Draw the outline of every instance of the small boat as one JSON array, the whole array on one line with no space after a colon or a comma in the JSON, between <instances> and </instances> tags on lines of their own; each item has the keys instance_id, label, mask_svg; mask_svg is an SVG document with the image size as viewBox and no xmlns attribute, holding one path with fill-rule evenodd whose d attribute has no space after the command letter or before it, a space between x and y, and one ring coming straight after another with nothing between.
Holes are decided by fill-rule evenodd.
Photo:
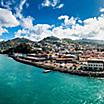
<instances>
[{"instance_id":1,"label":"small boat","mask_svg":"<svg viewBox=\"0 0 104 104\"><path fill-rule=\"evenodd\" d=\"M52 71L51 70L44 70L43 73L47 73Z\"/></svg>"}]
</instances>

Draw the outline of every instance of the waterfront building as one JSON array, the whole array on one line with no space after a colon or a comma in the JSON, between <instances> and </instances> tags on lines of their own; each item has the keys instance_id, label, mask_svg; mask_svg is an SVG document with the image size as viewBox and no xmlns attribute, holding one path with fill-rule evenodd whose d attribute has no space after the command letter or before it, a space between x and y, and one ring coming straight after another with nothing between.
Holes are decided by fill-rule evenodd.
<instances>
[{"instance_id":1,"label":"waterfront building","mask_svg":"<svg viewBox=\"0 0 104 104\"><path fill-rule=\"evenodd\" d=\"M104 59L88 59L86 63L82 65L82 69L86 70L90 71L88 70L93 71L103 71L104 69Z\"/></svg>"},{"instance_id":2,"label":"waterfront building","mask_svg":"<svg viewBox=\"0 0 104 104\"><path fill-rule=\"evenodd\" d=\"M70 63L74 60L70 58L57 58L55 59L56 63L61 63L59 64L66 63Z\"/></svg>"}]
</instances>

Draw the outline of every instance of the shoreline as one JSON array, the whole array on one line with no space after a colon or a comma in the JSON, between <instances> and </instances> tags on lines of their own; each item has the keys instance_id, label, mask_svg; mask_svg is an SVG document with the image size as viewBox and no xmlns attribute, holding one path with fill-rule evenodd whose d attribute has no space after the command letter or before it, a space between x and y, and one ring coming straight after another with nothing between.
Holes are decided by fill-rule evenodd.
<instances>
[{"instance_id":1,"label":"shoreline","mask_svg":"<svg viewBox=\"0 0 104 104\"><path fill-rule=\"evenodd\" d=\"M18 57L11 56L14 60L22 63L34 66L45 69L46 70L59 71L59 72L68 73L74 75L84 76L93 77L104 77L104 71L98 72L89 71L77 70L70 70L72 69L68 70L67 70L64 68L55 67L54 65L54 67L52 66L46 65L42 63L37 62L33 62L29 60L22 59Z\"/></svg>"}]
</instances>

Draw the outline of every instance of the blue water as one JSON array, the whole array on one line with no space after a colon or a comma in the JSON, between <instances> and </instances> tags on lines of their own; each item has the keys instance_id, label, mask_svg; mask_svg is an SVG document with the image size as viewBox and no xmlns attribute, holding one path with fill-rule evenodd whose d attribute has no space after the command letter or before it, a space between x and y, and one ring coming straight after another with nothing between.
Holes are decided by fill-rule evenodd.
<instances>
[{"instance_id":1,"label":"blue water","mask_svg":"<svg viewBox=\"0 0 104 104\"><path fill-rule=\"evenodd\" d=\"M10 58L6 56L0 55L0 104L104 104L104 79L93 78L76 76L62 73L58 72L43 73L43 69L42 69L32 66L27 65L17 62Z\"/></svg>"}]
</instances>

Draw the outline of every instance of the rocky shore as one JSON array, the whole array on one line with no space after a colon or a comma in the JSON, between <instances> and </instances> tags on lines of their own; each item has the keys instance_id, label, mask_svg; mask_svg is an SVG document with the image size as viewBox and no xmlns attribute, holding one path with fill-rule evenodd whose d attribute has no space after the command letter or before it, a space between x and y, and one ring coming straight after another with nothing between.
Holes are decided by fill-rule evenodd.
<instances>
[{"instance_id":1,"label":"rocky shore","mask_svg":"<svg viewBox=\"0 0 104 104\"><path fill-rule=\"evenodd\" d=\"M32 65L37 67L46 69L47 70L59 71L64 73L68 73L74 75L84 76L95 77L104 77L104 71L97 72L91 71L85 71L78 69L80 70L73 70L69 69L69 70L64 68L56 67L51 65L47 65L41 62L40 63L38 62L33 62L30 60L26 60L18 57L14 57L12 56L13 59L19 62L26 64Z\"/></svg>"}]
</instances>

